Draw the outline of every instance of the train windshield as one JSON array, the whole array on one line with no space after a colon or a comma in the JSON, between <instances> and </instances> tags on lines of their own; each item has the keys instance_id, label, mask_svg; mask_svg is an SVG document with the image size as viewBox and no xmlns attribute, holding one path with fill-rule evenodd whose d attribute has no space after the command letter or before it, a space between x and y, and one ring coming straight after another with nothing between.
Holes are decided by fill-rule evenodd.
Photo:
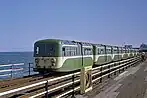
<instances>
[{"instance_id":1,"label":"train windshield","mask_svg":"<svg viewBox=\"0 0 147 98\"><path fill-rule=\"evenodd\" d=\"M51 57L54 56L55 56L55 44L48 44L38 43L40 44L36 44L34 47L34 56L37 57L50 57L51 55Z\"/></svg>"}]
</instances>

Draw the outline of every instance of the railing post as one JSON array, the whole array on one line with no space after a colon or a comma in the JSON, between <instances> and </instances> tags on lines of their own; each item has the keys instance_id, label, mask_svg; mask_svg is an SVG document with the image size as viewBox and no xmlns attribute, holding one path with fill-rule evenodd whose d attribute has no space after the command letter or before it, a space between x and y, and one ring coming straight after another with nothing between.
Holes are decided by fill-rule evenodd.
<instances>
[{"instance_id":1,"label":"railing post","mask_svg":"<svg viewBox=\"0 0 147 98\"><path fill-rule=\"evenodd\" d=\"M116 68L113 69L115 69L114 72L115 70L114 75L116 75ZM116 67L116 63L114 63L115 68Z\"/></svg>"},{"instance_id":2,"label":"railing post","mask_svg":"<svg viewBox=\"0 0 147 98\"><path fill-rule=\"evenodd\" d=\"M44 98L48 98L48 80L45 85L45 91L46 91L45 95L46 97Z\"/></svg>"},{"instance_id":3,"label":"railing post","mask_svg":"<svg viewBox=\"0 0 147 98\"><path fill-rule=\"evenodd\" d=\"M101 79L100 77L100 83L102 83L102 74L103 76L102 71L102 65L99 66L101 66L100 71L101 72L100 75Z\"/></svg>"},{"instance_id":4,"label":"railing post","mask_svg":"<svg viewBox=\"0 0 147 98\"><path fill-rule=\"evenodd\" d=\"M29 77L30 75L30 62L29 64Z\"/></svg>"},{"instance_id":5,"label":"railing post","mask_svg":"<svg viewBox=\"0 0 147 98\"><path fill-rule=\"evenodd\" d=\"M75 98L74 87L74 73L72 76L73 85L72 83L72 88L73 90L71 98Z\"/></svg>"},{"instance_id":6,"label":"railing post","mask_svg":"<svg viewBox=\"0 0 147 98\"><path fill-rule=\"evenodd\" d=\"M119 75L122 71L121 67L120 66L119 69ZM120 65L120 61L117 62L119 62L118 65L119 67Z\"/></svg>"},{"instance_id":7,"label":"railing post","mask_svg":"<svg viewBox=\"0 0 147 98\"><path fill-rule=\"evenodd\" d=\"M12 63L11 70L11 80L13 76L13 65Z\"/></svg>"},{"instance_id":8,"label":"railing post","mask_svg":"<svg viewBox=\"0 0 147 98\"><path fill-rule=\"evenodd\" d=\"M110 71L111 73L110 69L110 65L108 66L109 72L108 70L109 73L108 78L110 78Z\"/></svg>"}]
</instances>

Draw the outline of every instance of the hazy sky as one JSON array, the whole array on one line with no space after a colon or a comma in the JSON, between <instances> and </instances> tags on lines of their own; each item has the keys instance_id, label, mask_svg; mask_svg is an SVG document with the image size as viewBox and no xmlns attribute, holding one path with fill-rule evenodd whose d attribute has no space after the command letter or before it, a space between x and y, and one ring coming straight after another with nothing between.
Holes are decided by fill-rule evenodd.
<instances>
[{"instance_id":1,"label":"hazy sky","mask_svg":"<svg viewBox=\"0 0 147 98\"><path fill-rule=\"evenodd\" d=\"M0 51L29 51L33 50L33 45L36 40L50 38L56 38L72 40L77 40L90 42L108 44L119 45L123 45L124 42L137 46L141 44L142 42L147 43L147 0L1 0L0 3Z\"/></svg>"}]
</instances>

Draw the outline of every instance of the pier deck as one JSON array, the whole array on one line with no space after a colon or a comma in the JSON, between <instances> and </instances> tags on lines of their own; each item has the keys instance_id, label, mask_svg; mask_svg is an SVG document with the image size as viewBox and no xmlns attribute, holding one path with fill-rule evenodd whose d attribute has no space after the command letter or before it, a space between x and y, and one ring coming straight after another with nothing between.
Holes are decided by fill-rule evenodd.
<instances>
[{"instance_id":1,"label":"pier deck","mask_svg":"<svg viewBox=\"0 0 147 98\"><path fill-rule=\"evenodd\" d=\"M77 98L147 98L147 61L144 62L136 66L134 66L129 68L125 71L118 75L119 76L112 77L112 79L106 80L99 85L98 86L99 82L97 85L94 85L93 90L90 92L84 95L85 96L80 95L74 96Z\"/></svg>"}]
</instances>

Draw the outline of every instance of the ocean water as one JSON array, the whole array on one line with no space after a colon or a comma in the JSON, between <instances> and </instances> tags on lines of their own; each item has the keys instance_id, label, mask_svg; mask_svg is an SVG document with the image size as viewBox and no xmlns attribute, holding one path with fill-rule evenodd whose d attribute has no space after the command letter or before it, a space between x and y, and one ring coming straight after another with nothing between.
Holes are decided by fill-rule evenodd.
<instances>
[{"instance_id":1,"label":"ocean water","mask_svg":"<svg viewBox=\"0 0 147 98\"><path fill-rule=\"evenodd\" d=\"M10 66L0 67L0 71L2 70L6 70L12 68L14 69L19 68L23 68L23 70L17 71L13 71L12 74L12 78L11 75L7 76L2 76L5 74L11 74L11 71L7 72L0 72L0 80L7 79L16 78L25 76L29 75L29 63L33 63L33 52L0 52L0 65L14 64L23 63L24 63L23 65L13 66L12 67ZM35 65L31 64L31 68L30 71L31 69L31 74L37 74L33 72L33 68L34 66Z\"/></svg>"}]
</instances>

